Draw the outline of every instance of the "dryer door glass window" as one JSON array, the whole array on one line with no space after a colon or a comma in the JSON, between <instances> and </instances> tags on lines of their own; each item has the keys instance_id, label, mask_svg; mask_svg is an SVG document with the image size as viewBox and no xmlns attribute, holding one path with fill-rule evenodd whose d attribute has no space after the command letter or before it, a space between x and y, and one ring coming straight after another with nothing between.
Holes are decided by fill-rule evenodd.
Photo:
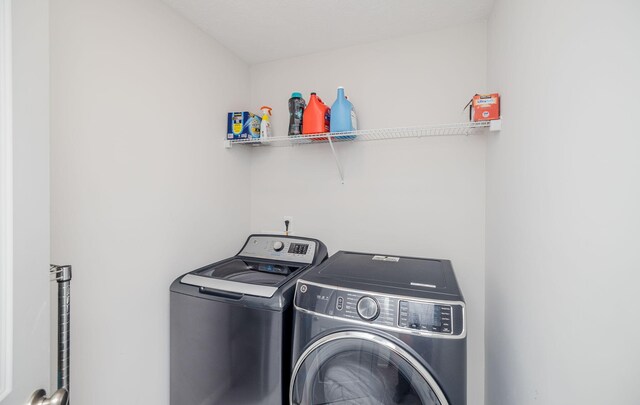
<instances>
[{"instance_id":1,"label":"dryer door glass window","mask_svg":"<svg viewBox=\"0 0 640 405\"><path fill-rule=\"evenodd\" d=\"M446 398L434 379L422 364L401 347L390 341L366 332L339 332L325 337L315 342L302 354L295 367L290 389L291 404L300 405L340 404L361 405L448 405Z\"/></svg>"}]
</instances>

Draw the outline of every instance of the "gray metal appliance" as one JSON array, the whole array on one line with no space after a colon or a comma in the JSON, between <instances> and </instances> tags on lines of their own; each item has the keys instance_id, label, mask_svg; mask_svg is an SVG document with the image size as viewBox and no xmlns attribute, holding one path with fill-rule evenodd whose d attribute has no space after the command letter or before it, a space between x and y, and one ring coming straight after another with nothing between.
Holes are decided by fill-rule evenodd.
<instances>
[{"instance_id":1,"label":"gray metal appliance","mask_svg":"<svg viewBox=\"0 0 640 405\"><path fill-rule=\"evenodd\" d=\"M176 279L170 288L170 404L175 405L280 405L287 402L287 392L291 358L291 333L292 301L296 280L301 273L327 259L327 246L315 239L274 235L251 235L237 255L193 271Z\"/></svg>"},{"instance_id":2,"label":"gray metal appliance","mask_svg":"<svg viewBox=\"0 0 640 405\"><path fill-rule=\"evenodd\" d=\"M322 264L306 273L297 282L294 304L293 369L290 385L290 404L315 405L326 404L381 405L403 404L408 405L466 405L466 335L465 304L453 271L450 261L346 252L340 251Z\"/></svg>"}]
</instances>

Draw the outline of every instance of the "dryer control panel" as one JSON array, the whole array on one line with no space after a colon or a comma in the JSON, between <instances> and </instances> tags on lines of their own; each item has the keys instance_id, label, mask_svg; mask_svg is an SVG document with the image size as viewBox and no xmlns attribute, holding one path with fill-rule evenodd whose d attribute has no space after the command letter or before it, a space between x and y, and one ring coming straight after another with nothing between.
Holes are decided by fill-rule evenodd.
<instances>
[{"instance_id":1,"label":"dryer control panel","mask_svg":"<svg viewBox=\"0 0 640 405\"><path fill-rule=\"evenodd\" d=\"M466 337L464 303L456 301L441 301L407 297L403 297L318 284L299 280L297 285L294 302L297 309L305 312L333 318L340 318L346 321L364 324L398 332L442 337L461 338Z\"/></svg>"},{"instance_id":2,"label":"dryer control panel","mask_svg":"<svg viewBox=\"0 0 640 405\"><path fill-rule=\"evenodd\" d=\"M425 302L400 300L399 305L399 313L398 326L406 328L443 333L452 333L452 306Z\"/></svg>"}]
</instances>

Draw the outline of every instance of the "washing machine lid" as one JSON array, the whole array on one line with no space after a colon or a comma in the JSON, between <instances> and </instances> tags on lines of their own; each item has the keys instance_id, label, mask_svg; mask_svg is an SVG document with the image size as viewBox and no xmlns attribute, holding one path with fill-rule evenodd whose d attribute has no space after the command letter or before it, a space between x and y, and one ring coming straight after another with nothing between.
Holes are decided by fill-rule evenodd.
<instances>
[{"instance_id":1,"label":"washing machine lid","mask_svg":"<svg viewBox=\"0 0 640 405\"><path fill-rule=\"evenodd\" d=\"M320 240L295 236L260 234L254 234L249 236L242 248L235 256L203 267L178 278L173 284L199 287L199 294L215 295L233 299L240 299L243 294L263 298L270 298L279 299L276 295L280 290L289 288L290 282L295 278L305 269L323 262L327 257L327 248ZM193 289L189 289L190 293L194 293Z\"/></svg>"},{"instance_id":2,"label":"washing machine lid","mask_svg":"<svg viewBox=\"0 0 640 405\"><path fill-rule=\"evenodd\" d=\"M238 257L234 257L196 270L182 277L181 283L216 290L268 298L273 296L281 285L287 281L291 275L301 270L304 266L291 263L254 260Z\"/></svg>"},{"instance_id":3,"label":"washing machine lid","mask_svg":"<svg viewBox=\"0 0 640 405\"><path fill-rule=\"evenodd\" d=\"M328 284L387 293L399 293L406 294L410 291L452 296L459 300L461 296L450 260L421 258L364 253L340 251L310 274L304 276L304 280L323 282Z\"/></svg>"}]
</instances>

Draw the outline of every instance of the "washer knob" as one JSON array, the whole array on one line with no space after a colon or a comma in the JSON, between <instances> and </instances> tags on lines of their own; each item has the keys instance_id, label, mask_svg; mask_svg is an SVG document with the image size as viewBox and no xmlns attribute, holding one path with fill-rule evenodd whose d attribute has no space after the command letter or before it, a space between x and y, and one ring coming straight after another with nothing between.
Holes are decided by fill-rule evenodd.
<instances>
[{"instance_id":1,"label":"washer knob","mask_svg":"<svg viewBox=\"0 0 640 405\"><path fill-rule=\"evenodd\" d=\"M368 296L364 296L358 301L357 306L357 312L360 317L365 320L370 321L375 320L378 316L380 311L378 302L373 298Z\"/></svg>"},{"instance_id":2,"label":"washer knob","mask_svg":"<svg viewBox=\"0 0 640 405\"><path fill-rule=\"evenodd\" d=\"M284 245L282 241L276 241L273 243L273 247L274 251L278 252L282 250L284 247Z\"/></svg>"}]
</instances>

